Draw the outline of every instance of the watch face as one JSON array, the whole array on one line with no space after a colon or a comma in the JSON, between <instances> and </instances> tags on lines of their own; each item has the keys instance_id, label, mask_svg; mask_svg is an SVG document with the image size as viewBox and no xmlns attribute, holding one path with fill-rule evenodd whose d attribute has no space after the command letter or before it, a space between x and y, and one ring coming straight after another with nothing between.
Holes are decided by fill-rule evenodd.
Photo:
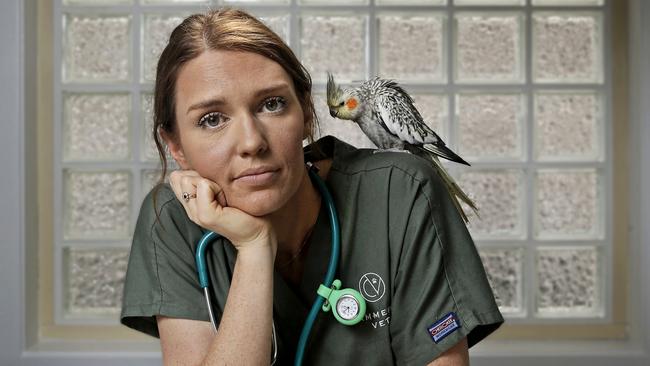
<instances>
[{"instance_id":1,"label":"watch face","mask_svg":"<svg viewBox=\"0 0 650 366\"><path fill-rule=\"evenodd\" d=\"M350 320L355 318L359 312L359 304L357 300L353 296L349 295L344 295L339 298L336 305L336 309L338 314L341 318L346 320Z\"/></svg>"}]
</instances>

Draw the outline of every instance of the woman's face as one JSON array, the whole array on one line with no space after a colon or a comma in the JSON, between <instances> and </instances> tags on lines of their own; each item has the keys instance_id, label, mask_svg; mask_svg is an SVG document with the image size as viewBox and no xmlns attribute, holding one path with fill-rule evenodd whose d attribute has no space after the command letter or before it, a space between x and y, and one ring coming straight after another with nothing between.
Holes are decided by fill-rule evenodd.
<instances>
[{"instance_id":1,"label":"woman's face","mask_svg":"<svg viewBox=\"0 0 650 366\"><path fill-rule=\"evenodd\" d=\"M167 139L172 154L182 169L193 169L200 175L215 182L222 188L228 206L235 207L255 216L264 216L283 207L296 192L305 174L302 147L302 141L305 135L304 112L295 93L292 80L279 64L258 54L245 52L219 50L205 52L185 64L180 70L176 85L176 103L177 135L175 139Z\"/></svg>"}]
</instances>

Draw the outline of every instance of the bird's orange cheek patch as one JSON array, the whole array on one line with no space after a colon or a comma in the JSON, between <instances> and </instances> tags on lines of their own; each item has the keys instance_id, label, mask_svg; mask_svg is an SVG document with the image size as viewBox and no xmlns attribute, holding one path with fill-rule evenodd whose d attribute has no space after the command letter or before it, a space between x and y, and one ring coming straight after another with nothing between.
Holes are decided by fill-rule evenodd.
<instances>
[{"instance_id":1,"label":"bird's orange cheek patch","mask_svg":"<svg viewBox=\"0 0 650 366\"><path fill-rule=\"evenodd\" d=\"M346 105L348 109L353 109L357 107L358 103L356 99L352 98L351 98L347 100Z\"/></svg>"}]
</instances>

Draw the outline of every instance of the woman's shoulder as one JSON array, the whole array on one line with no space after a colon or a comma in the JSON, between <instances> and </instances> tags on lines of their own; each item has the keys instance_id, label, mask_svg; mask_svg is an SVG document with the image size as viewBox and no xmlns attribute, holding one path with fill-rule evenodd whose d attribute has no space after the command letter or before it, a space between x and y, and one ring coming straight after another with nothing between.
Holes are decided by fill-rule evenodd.
<instances>
[{"instance_id":1,"label":"woman's shoulder","mask_svg":"<svg viewBox=\"0 0 650 366\"><path fill-rule=\"evenodd\" d=\"M151 228L157 225L165 225L165 223L172 221L185 220L185 215L182 206L175 196L173 191L168 183L159 183L151 189L149 193L145 197L141 205L137 227L145 226Z\"/></svg>"},{"instance_id":2,"label":"woman's shoulder","mask_svg":"<svg viewBox=\"0 0 650 366\"><path fill-rule=\"evenodd\" d=\"M391 185L416 184L418 187L438 192L440 188L444 188L444 184L433 166L431 161L406 151L401 151L370 149L354 149L346 152L334 160L333 169L342 174L351 176L356 175L370 175L375 179L382 176L390 176L391 181Z\"/></svg>"}]
</instances>

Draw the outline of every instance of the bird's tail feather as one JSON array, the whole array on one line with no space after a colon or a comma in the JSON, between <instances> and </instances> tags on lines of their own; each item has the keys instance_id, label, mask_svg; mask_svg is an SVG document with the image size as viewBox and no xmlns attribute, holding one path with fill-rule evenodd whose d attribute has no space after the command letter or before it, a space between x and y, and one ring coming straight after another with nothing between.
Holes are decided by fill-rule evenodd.
<instances>
[{"instance_id":1,"label":"bird's tail feather","mask_svg":"<svg viewBox=\"0 0 650 366\"><path fill-rule=\"evenodd\" d=\"M470 164L463 159L446 146L444 143L436 144L425 144L420 147L430 153L440 156L451 161L459 163L465 165L470 166Z\"/></svg>"},{"instance_id":2,"label":"bird's tail feather","mask_svg":"<svg viewBox=\"0 0 650 366\"><path fill-rule=\"evenodd\" d=\"M459 201L459 199L470 207L478 217L479 215L477 206L472 199L468 197L466 193L460 188L452 177L448 173L438 158L438 156L426 150L426 155L430 158L433 166L440 176L449 192L455 206L461 216L465 222L469 222L469 220Z\"/></svg>"}]
</instances>

